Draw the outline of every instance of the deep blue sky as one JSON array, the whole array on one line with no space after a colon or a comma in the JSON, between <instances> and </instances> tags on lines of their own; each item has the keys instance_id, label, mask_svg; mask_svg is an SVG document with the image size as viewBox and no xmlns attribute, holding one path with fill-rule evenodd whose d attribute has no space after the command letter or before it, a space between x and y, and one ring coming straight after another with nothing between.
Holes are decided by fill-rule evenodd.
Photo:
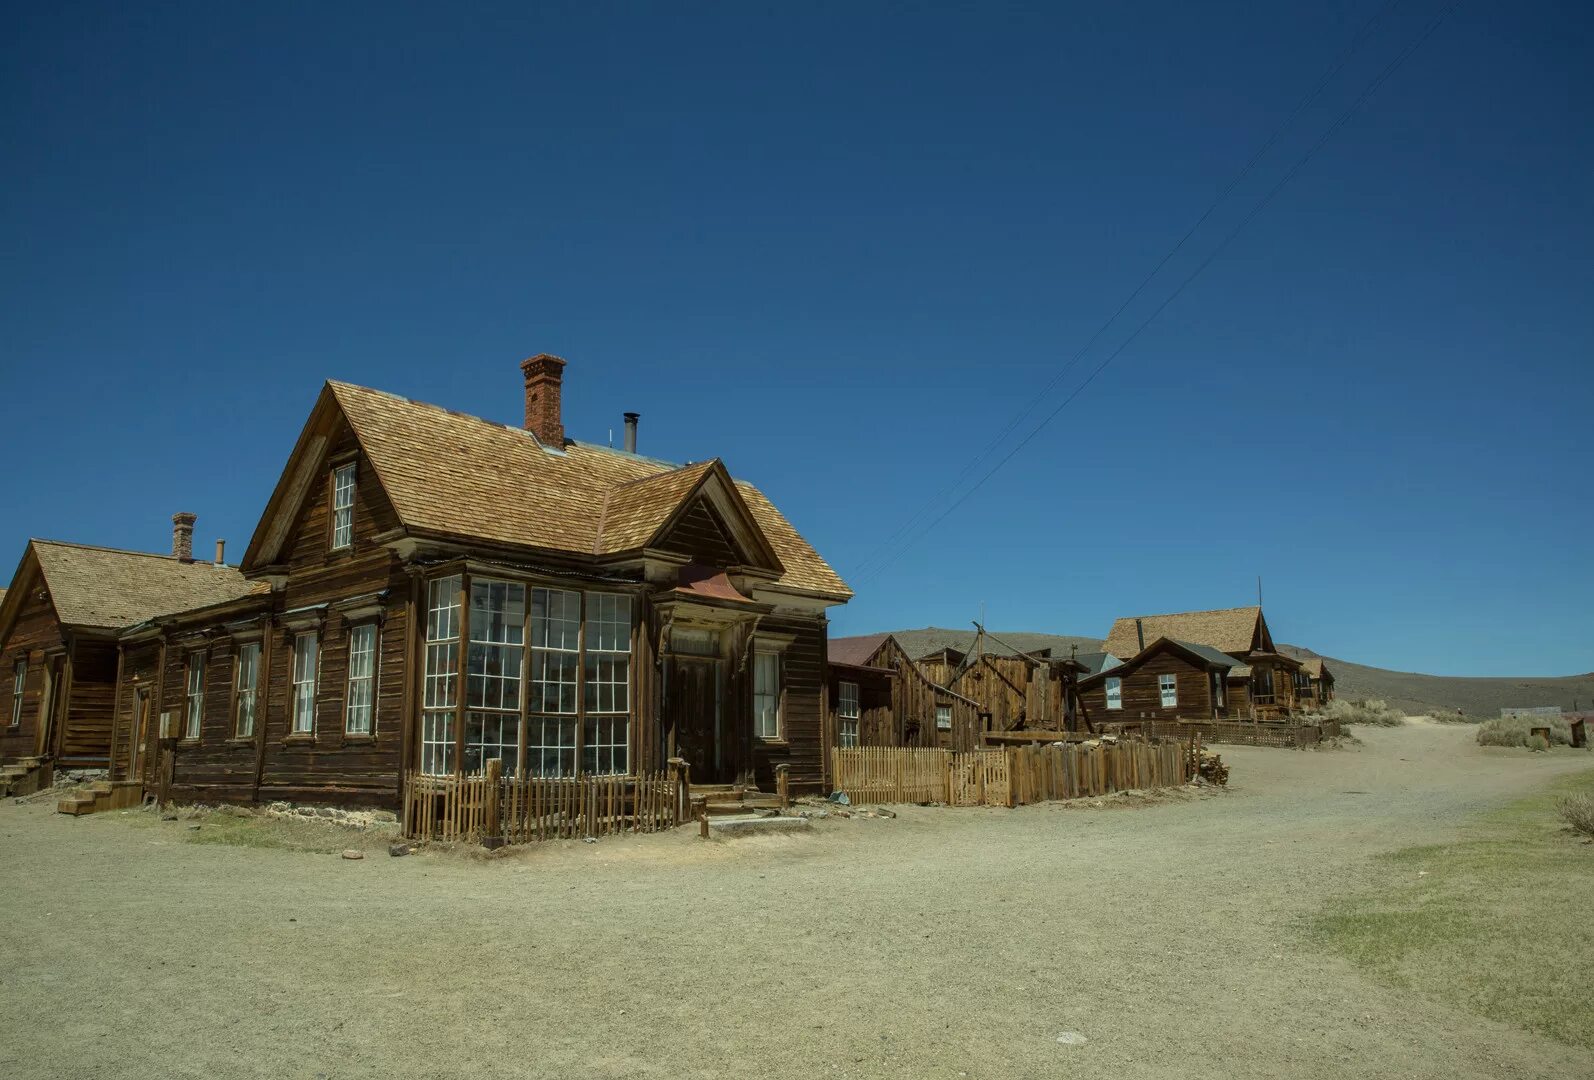
<instances>
[{"instance_id":1,"label":"deep blue sky","mask_svg":"<svg viewBox=\"0 0 1594 1080\"><path fill-rule=\"evenodd\" d=\"M201 551L222 534L239 555L323 379L334 376L517 423L520 357L544 350L567 356L566 427L601 441L627 408L642 412L642 450L673 459L717 457L764 488L858 591L832 632L968 623L984 601L992 627L1102 635L1116 615L1249 603L1261 574L1275 637L1352 660L1439 673L1569 673L1594 669L1594 304L1594 19L1584 4L1464 3L1182 295L1001 472L875 575L858 572L905 519L944 488L1077 351L1335 61L1383 0L1308 5L1148 3L1012 6L852 5L460 5L8 5L0 49L0 309L5 483L0 550L18 558L28 535L162 550L174 509L196 510ZM1045 413L1172 291L1443 4L1409 0L1379 21L1360 51L1041 409Z\"/></svg>"}]
</instances>

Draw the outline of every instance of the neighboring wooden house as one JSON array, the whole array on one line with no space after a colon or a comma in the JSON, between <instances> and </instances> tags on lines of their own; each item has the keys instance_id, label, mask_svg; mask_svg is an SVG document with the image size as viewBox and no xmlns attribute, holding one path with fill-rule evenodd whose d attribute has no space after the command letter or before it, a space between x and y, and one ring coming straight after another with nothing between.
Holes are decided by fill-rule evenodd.
<instances>
[{"instance_id":1,"label":"neighboring wooden house","mask_svg":"<svg viewBox=\"0 0 1594 1080\"><path fill-rule=\"evenodd\" d=\"M512 427L361 387L331 381L315 403L242 560L242 574L266 593L146 622L125 634L116 770L184 799L244 801L282 798L396 806L408 774L474 774L496 759L505 775L634 774L662 769L677 756L690 764L692 784L773 788L775 769L786 766L793 791L823 788L826 610L851 598L850 589L757 488L734 479L718 459L678 466L635 454L632 416L625 452L565 438L560 403L565 361L544 354L524 361L525 425Z\"/></svg>"},{"instance_id":2,"label":"neighboring wooden house","mask_svg":"<svg viewBox=\"0 0 1594 1080\"><path fill-rule=\"evenodd\" d=\"M1086 666L1071 658L1052 658L1046 651L1036 655L1024 652L978 627L974 640L946 686L979 704L981 712L990 715L989 732L1074 730L1076 726L1076 688L1078 676L1086 671Z\"/></svg>"},{"instance_id":3,"label":"neighboring wooden house","mask_svg":"<svg viewBox=\"0 0 1594 1080\"><path fill-rule=\"evenodd\" d=\"M0 607L0 700L4 700L5 724L0 729L0 762L30 761L85 767L106 767L110 758L120 630L152 616L239 595L250 588L236 568L192 559L193 514L174 516L174 553L163 555L36 539L30 541Z\"/></svg>"},{"instance_id":4,"label":"neighboring wooden house","mask_svg":"<svg viewBox=\"0 0 1594 1080\"><path fill-rule=\"evenodd\" d=\"M1093 726L1145 720L1213 720L1227 715L1227 675L1235 661L1224 653L1210 646L1159 637L1129 660L1081 679L1078 688L1082 710Z\"/></svg>"},{"instance_id":5,"label":"neighboring wooden house","mask_svg":"<svg viewBox=\"0 0 1594 1080\"><path fill-rule=\"evenodd\" d=\"M1297 696L1299 707L1306 709L1319 709L1334 698L1334 675L1321 657L1314 656L1301 658L1301 668L1298 674L1297 686L1298 690Z\"/></svg>"},{"instance_id":6,"label":"neighboring wooden house","mask_svg":"<svg viewBox=\"0 0 1594 1080\"><path fill-rule=\"evenodd\" d=\"M1120 618L1116 620L1103 647L1112 654L1132 657L1159 637L1210 646L1239 661L1228 673L1227 706L1229 716L1247 719L1265 719L1293 712L1297 707L1295 677L1301 662L1277 651L1259 605L1239 608Z\"/></svg>"},{"instance_id":7,"label":"neighboring wooden house","mask_svg":"<svg viewBox=\"0 0 1594 1080\"><path fill-rule=\"evenodd\" d=\"M827 698L830 723L826 741L826 747L847 748L862 746L898 746L892 706L894 686L897 674L894 670L842 662L831 655L827 662L828 673Z\"/></svg>"},{"instance_id":8,"label":"neighboring wooden house","mask_svg":"<svg viewBox=\"0 0 1594 1080\"><path fill-rule=\"evenodd\" d=\"M829 663L888 670L893 673L890 723L891 741L880 745L947 748L961 751L978 748L991 719L974 700L935 683L890 633L830 640L828 647Z\"/></svg>"}]
</instances>

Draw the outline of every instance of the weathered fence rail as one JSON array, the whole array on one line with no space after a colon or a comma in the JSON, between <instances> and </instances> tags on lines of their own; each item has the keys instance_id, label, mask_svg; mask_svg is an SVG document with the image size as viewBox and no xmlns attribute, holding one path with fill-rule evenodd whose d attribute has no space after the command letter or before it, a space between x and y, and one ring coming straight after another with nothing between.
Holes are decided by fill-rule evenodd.
<instances>
[{"instance_id":1,"label":"weathered fence rail","mask_svg":"<svg viewBox=\"0 0 1594 1080\"><path fill-rule=\"evenodd\" d=\"M1106 794L1116 791L1179 786L1189 781L1192 770L1187 746L1175 741L1128 738L1112 741L1074 742L959 752L937 749L885 748L875 747L834 750L835 787L855 802L941 802L958 806L987 805L1008 806Z\"/></svg>"},{"instance_id":2,"label":"weathered fence rail","mask_svg":"<svg viewBox=\"0 0 1594 1080\"><path fill-rule=\"evenodd\" d=\"M607 836L627 831L651 832L674 827L683 821L678 774L671 771L637 776L584 776L563 778L502 778L494 774L473 776L408 776L405 780L402 823L406 838L456 841L500 839L508 843Z\"/></svg>"},{"instance_id":3,"label":"weathered fence rail","mask_svg":"<svg viewBox=\"0 0 1594 1080\"><path fill-rule=\"evenodd\" d=\"M1203 742L1270 747L1307 748L1318 745L1324 738L1335 737L1341 733L1338 721L1326 720L1311 724L1284 722L1267 722L1131 720L1104 725L1109 730L1125 733L1137 733L1150 737L1181 739L1187 741L1198 734Z\"/></svg>"}]
</instances>

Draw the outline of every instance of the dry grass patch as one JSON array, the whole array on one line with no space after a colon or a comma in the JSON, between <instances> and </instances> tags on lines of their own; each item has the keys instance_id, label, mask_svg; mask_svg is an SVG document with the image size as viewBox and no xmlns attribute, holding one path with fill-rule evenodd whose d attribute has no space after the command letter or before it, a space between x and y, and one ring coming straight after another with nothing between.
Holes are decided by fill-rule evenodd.
<instances>
[{"instance_id":1,"label":"dry grass patch","mask_svg":"<svg viewBox=\"0 0 1594 1080\"><path fill-rule=\"evenodd\" d=\"M1343 724L1357 724L1379 726L1397 726L1405 723L1405 715L1382 699L1352 700L1335 698L1322 707L1317 714L1325 719L1336 720Z\"/></svg>"},{"instance_id":2,"label":"dry grass patch","mask_svg":"<svg viewBox=\"0 0 1594 1080\"><path fill-rule=\"evenodd\" d=\"M1557 808L1560 818L1572 829L1587 836L1594 837L1594 795L1584 794L1573 794L1558 799Z\"/></svg>"},{"instance_id":3,"label":"dry grass patch","mask_svg":"<svg viewBox=\"0 0 1594 1080\"><path fill-rule=\"evenodd\" d=\"M1480 745L1548 749L1552 745L1571 745L1571 726L1564 718L1520 717L1498 717L1483 721L1478 731L1477 740ZM1545 741L1544 737L1533 733L1534 728L1547 728L1550 733L1549 743Z\"/></svg>"},{"instance_id":4,"label":"dry grass patch","mask_svg":"<svg viewBox=\"0 0 1594 1080\"><path fill-rule=\"evenodd\" d=\"M1573 840L1570 830L1556 826L1557 808L1573 804L1594 820L1594 772L1584 772L1480 820L1459 842L1409 848L1383 857L1390 873L1385 889L1336 902L1312 922L1311 934L1387 985L1408 989L1573 1045L1594 1049L1594 1030L1568 1002L1594 1000L1594 965L1567 962L1569 957L1594 956L1594 921L1567 916L1594 907L1594 848Z\"/></svg>"},{"instance_id":5,"label":"dry grass patch","mask_svg":"<svg viewBox=\"0 0 1594 1080\"><path fill-rule=\"evenodd\" d=\"M137 827L160 829L179 834L187 843L210 844L328 854L353 849L369 852L383 850L401 838L396 822L357 826L331 819L279 815L248 807L188 805L157 810L152 807L126 812L115 819Z\"/></svg>"}]
</instances>

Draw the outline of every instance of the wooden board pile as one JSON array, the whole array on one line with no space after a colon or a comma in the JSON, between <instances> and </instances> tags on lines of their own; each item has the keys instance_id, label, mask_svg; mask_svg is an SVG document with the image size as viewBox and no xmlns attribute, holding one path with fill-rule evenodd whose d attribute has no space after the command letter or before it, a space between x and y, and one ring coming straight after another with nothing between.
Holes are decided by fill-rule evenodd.
<instances>
[{"instance_id":1,"label":"wooden board pile","mask_svg":"<svg viewBox=\"0 0 1594 1080\"><path fill-rule=\"evenodd\" d=\"M1220 755L1212 751L1197 746L1192 749L1194 761L1192 765L1192 775L1197 775L1207 782L1220 786L1226 786L1229 772Z\"/></svg>"}]
</instances>

